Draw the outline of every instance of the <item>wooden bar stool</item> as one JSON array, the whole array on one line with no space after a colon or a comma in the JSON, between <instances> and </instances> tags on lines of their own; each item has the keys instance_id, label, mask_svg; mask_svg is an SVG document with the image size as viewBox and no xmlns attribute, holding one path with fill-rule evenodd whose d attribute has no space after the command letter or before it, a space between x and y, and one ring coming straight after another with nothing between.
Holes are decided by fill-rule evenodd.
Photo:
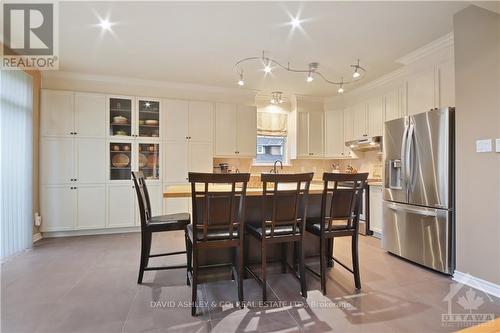
<instances>
[{"instance_id":1,"label":"wooden bar stool","mask_svg":"<svg viewBox=\"0 0 500 333\"><path fill-rule=\"evenodd\" d=\"M358 252L358 227L362 196L362 193L366 186L368 173L350 174L324 173L323 178L324 186L322 196L321 211L320 218L313 219L309 219L306 230L320 238L320 273L316 272L309 267L307 269L320 278L322 293L326 295L326 268L328 261L333 260L345 268L354 275L355 285L357 289L361 289ZM351 237L352 265L352 269L338 260L332 255L333 241L337 237Z\"/></svg>"},{"instance_id":2,"label":"wooden bar stool","mask_svg":"<svg viewBox=\"0 0 500 333\"><path fill-rule=\"evenodd\" d=\"M187 253L187 251L181 251L158 254L150 254L151 248L152 234L155 232L178 231L182 230L186 231L186 227L190 222L190 217L189 213L185 213L157 216L152 216L150 200L144 176L142 172L132 172L133 180L137 195L139 207L141 223L141 254L139 274L138 279L138 284L142 283L144 271L157 270L176 269L187 268L187 265L177 265L153 267L148 267L149 258L155 257L177 255ZM187 237L185 231L186 246L187 248ZM190 259L187 254L187 258L188 264Z\"/></svg>"},{"instance_id":3,"label":"wooden bar stool","mask_svg":"<svg viewBox=\"0 0 500 333\"><path fill-rule=\"evenodd\" d=\"M222 174L200 173L189 173L189 182L191 183L193 224L187 226L188 236L188 256L192 258L192 264L188 260L188 276L191 281L192 293L192 316L196 315L197 288L198 282L198 270L206 267L199 267L198 256L200 249L229 248L233 248L233 262L226 265L217 265L217 267L224 266L231 266L232 274L237 283L240 307L243 308L243 249L245 214L245 204L247 185L250 178L250 173ZM236 249L240 254L236 260Z\"/></svg>"},{"instance_id":4,"label":"wooden bar stool","mask_svg":"<svg viewBox=\"0 0 500 333\"><path fill-rule=\"evenodd\" d=\"M247 258L245 258L245 269L262 285L262 295L263 301L267 301L266 271L267 267L266 248L269 243L281 243L282 257L282 272L286 272L286 243L291 243L298 244L299 266L299 277L301 288L301 294L305 299L307 295L304 264L304 255L303 240L305 224L307 212L307 203L310 184L313 177L313 173L304 173L302 174L262 174L261 179L263 183L263 188L261 216L261 226L255 226L247 223L246 228L247 232L261 242L261 277L259 278L250 268L247 263ZM270 189L269 183L273 184Z\"/></svg>"}]
</instances>

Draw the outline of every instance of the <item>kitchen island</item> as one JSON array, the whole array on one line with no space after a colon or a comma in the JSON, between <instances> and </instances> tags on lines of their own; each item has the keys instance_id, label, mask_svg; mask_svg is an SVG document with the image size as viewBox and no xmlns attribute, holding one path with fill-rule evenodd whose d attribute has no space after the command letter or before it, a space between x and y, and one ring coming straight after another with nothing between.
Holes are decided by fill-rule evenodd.
<instances>
[{"instance_id":1,"label":"kitchen island","mask_svg":"<svg viewBox=\"0 0 500 333\"><path fill-rule=\"evenodd\" d=\"M250 223L256 225L261 225L261 212L262 190L259 183L249 183L247 189L247 193L245 213L245 223ZM313 180L310 185L307 214L307 218L320 218L322 190L323 192L323 182L320 180ZM232 256L227 249L211 249L209 253L200 253L199 261L201 265L210 264L217 264L230 262ZM163 194L163 198L187 198L191 197L191 184L170 185ZM305 257L311 257L319 254L319 241L317 237L305 231L304 241ZM251 236L247 236L249 240L249 263L260 263L260 244ZM268 260L276 260L280 259L281 251L278 244L269 245L267 254ZM230 185L212 185L211 191L226 191L230 190ZM291 246L288 250L289 263L291 261L292 249ZM380 179L369 179L369 183L380 182ZM295 185L291 185L290 189L295 189ZM286 184L280 184L284 186L289 186Z\"/></svg>"}]
</instances>

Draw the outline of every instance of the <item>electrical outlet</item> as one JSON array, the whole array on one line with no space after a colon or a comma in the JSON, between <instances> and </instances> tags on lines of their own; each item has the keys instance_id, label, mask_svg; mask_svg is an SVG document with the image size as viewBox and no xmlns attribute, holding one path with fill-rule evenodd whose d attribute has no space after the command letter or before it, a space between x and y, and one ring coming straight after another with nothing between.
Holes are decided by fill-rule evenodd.
<instances>
[{"instance_id":1,"label":"electrical outlet","mask_svg":"<svg viewBox=\"0 0 500 333\"><path fill-rule=\"evenodd\" d=\"M42 219L38 212L35 213L34 222L35 226L39 226L37 227L41 226Z\"/></svg>"}]
</instances>

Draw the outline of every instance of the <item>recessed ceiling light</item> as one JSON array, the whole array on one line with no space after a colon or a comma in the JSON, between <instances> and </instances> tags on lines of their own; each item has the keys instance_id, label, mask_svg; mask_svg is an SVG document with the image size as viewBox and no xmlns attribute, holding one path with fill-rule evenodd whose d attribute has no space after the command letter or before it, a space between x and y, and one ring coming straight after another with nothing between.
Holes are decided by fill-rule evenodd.
<instances>
[{"instance_id":1,"label":"recessed ceiling light","mask_svg":"<svg viewBox=\"0 0 500 333\"><path fill-rule=\"evenodd\" d=\"M301 22L301 20L297 17L295 17L291 19L291 22L290 22L293 27L299 27Z\"/></svg>"},{"instance_id":2,"label":"recessed ceiling light","mask_svg":"<svg viewBox=\"0 0 500 333\"><path fill-rule=\"evenodd\" d=\"M111 30L112 23L107 19L101 19L99 25L102 29L103 30L107 30L107 31Z\"/></svg>"}]
</instances>

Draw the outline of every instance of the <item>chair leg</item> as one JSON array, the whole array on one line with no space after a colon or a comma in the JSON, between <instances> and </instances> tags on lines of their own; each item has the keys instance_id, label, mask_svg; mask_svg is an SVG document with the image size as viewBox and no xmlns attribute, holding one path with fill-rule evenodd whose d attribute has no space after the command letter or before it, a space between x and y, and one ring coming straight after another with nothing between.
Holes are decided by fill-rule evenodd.
<instances>
[{"instance_id":1,"label":"chair leg","mask_svg":"<svg viewBox=\"0 0 500 333\"><path fill-rule=\"evenodd\" d=\"M240 308L244 308L243 288L243 274L244 270L243 259L243 242L245 241L240 241L240 246L238 249L239 254L238 257L238 299L239 297Z\"/></svg>"},{"instance_id":2,"label":"chair leg","mask_svg":"<svg viewBox=\"0 0 500 333\"><path fill-rule=\"evenodd\" d=\"M359 266L359 261L358 252L359 254L358 247L358 236L357 231L352 237L352 243L351 241L352 249L353 270L355 282L355 286L357 289L361 289L360 273Z\"/></svg>"},{"instance_id":3,"label":"chair leg","mask_svg":"<svg viewBox=\"0 0 500 333\"><path fill-rule=\"evenodd\" d=\"M306 280L305 273L304 258L304 254L303 239L302 240L298 241L299 251L299 269L300 279L301 289L301 293L304 298L307 298L307 293Z\"/></svg>"},{"instance_id":4,"label":"chair leg","mask_svg":"<svg viewBox=\"0 0 500 333\"><path fill-rule=\"evenodd\" d=\"M187 258L186 259L187 263L186 278L186 282L188 286L190 285L189 274L191 271L192 273L192 245L186 230L185 233L186 253Z\"/></svg>"},{"instance_id":5,"label":"chair leg","mask_svg":"<svg viewBox=\"0 0 500 333\"><path fill-rule=\"evenodd\" d=\"M142 231L141 236L141 255L139 272L137 284L141 284L142 282L145 268L148 266L151 244L152 233L144 231Z\"/></svg>"},{"instance_id":6,"label":"chair leg","mask_svg":"<svg viewBox=\"0 0 500 333\"><path fill-rule=\"evenodd\" d=\"M267 268L266 255L266 245L264 240L262 240L261 243L261 270L262 290L262 296L263 302L267 302L267 293L266 272Z\"/></svg>"},{"instance_id":7,"label":"chair leg","mask_svg":"<svg viewBox=\"0 0 500 333\"><path fill-rule=\"evenodd\" d=\"M198 250L196 246L194 246L193 249L193 257L192 278L192 301L191 312L192 316L196 316L196 309L197 295L198 273Z\"/></svg>"},{"instance_id":8,"label":"chair leg","mask_svg":"<svg viewBox=\"0 0 500 333\"><path fill-rule=\"evenodd\" d=\"M327 248L328 250L328 244L324 244L328 241L326 240L325 240L324 236L320 236L320 276L321 290L324 296L325 294L326 296L326 270L325 266L327 263L327 257L325 251Z\"/></svg>"},{"instance_id":9,"label":"chair leg","mask_svg":"<svg viewBox=\"0 0 500 333\"><path fill-rule=\"evenodd\" d=\"M244 237L243 240L243 275L246 280L248 277L248 273L246 269L246 268L248 265L248 253L249 241L248 237Z\"/></svg>"},{"instance_id":10,"label":"chair leg","mask_svg":"<svg viewBox=\"0 0 500 333\"><path fill-rule=\"evenodd\" d=\"M281 246L281 271L283 274L287 273L287 243L282 243Z\"/></svg>"},{"instance_id":11,"label":"chair leg","mask_svg":"<svg viewBox=\"0 0 500 333\"><path fill-rule=\"evenodd\" d=\"M327 244L328 244L327 249L327 267L333 267L334 263L334 261L330 258L333 256L334 238L329 238Z\"/></svg>"}]
</instances>

